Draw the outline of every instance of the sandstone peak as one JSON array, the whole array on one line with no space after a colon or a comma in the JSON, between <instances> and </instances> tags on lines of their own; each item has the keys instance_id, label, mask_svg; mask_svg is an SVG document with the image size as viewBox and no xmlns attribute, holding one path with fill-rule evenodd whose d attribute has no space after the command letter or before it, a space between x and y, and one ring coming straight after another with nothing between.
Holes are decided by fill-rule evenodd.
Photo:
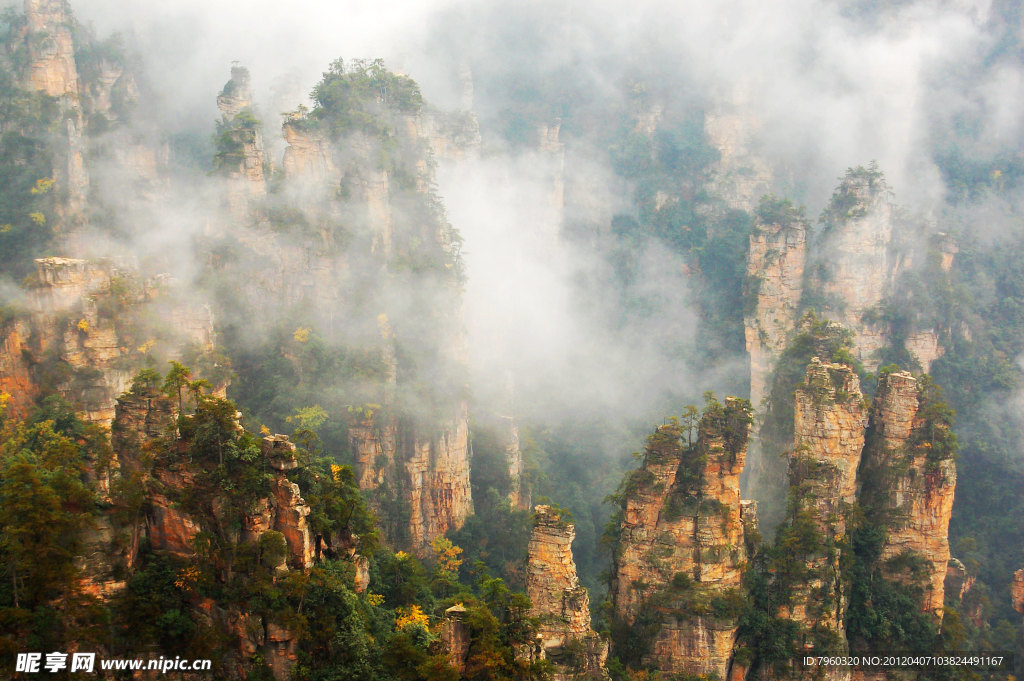
<instances>
[{"instance_id":1,"label":"sandstone peak","mask_svg":"<svg viewBox=\"0 0 1024 681\"><path fill-rule=\"evenodd\" d=\"M287 435L277 434L261 438L261 452L269 461L272 468L279 471L295 470L300 466L295 456L296 445L292 443Z\"/></svg>"},{"instance_id":2,"label":"sandstone peak","mask_svg":"<svg viewBox=\"0 0 1024 681\"><path fill-rule=\"evenodd\" d=\"M247 68L235 65L231 70L231 78L226 84L217 98L217 104L220 111L227 120L232 120L243 111L251 109L252 103L251 74Z\"/></svg>"},{"instance_id":3,"label":"sandstone peak","mask_svg":"<svg viewBox=\"0 0 1024 681\"><path fill-rule=\"evenodd\" d=\"M542 657L559 652L580 657L570 666L585 668L590 675L601 676L608 649L607 645L590 627L589 595L579 581L571 548L576 530L562 510L548 505L537 505L534 510L534 524L528 548L529 554L527 569L527 593L531 602L530 614L538 619L538 638ZM584 653L572 653L569 644L575 642L583 644ZM568 678L567 670L556 664L556 679Z\"/></svg>"}]
</instances>

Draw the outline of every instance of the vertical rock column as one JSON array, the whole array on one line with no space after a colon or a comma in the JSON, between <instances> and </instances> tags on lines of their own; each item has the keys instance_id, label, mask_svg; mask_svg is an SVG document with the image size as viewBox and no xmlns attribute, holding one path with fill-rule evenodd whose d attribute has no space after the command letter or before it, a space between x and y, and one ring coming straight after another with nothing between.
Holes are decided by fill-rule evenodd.
<instances>
[{"instance_id":1,"label":"vertical rock column","mask_svg":"<svg viewBox=\"0 0 1024 681\"><path fill-rule=\"evenodd\" d=\"M29 58L26 87L59 99L63 118L65 144L53 169L54 177L67 198L59 208L60 227L65 233L68 242L81 249L84 245L77 243L78 229L85 221L85 207L89 184L82 138L83 119L80 103L80 84L76 64L71 15L66 0L24 0L26 20L25 41Z\"/></svg>"},{"instance_id":2,"label":"vertical rock column","mask_svg":"<svg viewBox=\"0 0 1024 681\"><path fill-rule=\"evenodd\" d=\"M580 584L571 548L575 533L574 526L563 517L560 512L549 506L541 505L534 508L534 524L528 549L527 592L532 605L530 614L538 619L538 638L542 653L556 664L556 679L576 678L581 672L593 677L602 677L609 646L591 629L588 591ZM582 648L574 651L573 643L582 644Z\"/></svg>"},{"instance_id":3,"label":"vertical rock column","mask_svg":"<svg viewBox=\"0 0 1024 681\"><path fill-rule=\"evenodd\" d=\"M941 620L944 603L944 585L950 558L948 527L952 509L956 479L955 463L951 456L941 456L920 430L926 427L920 415L919 386L915 378L908 372L896 372L881 376L875 398L870 441L865 451L863 500L886 512L889 525L881 556L882 561L902 555L915 555L927 561L927 575L921 607ZM930 424L930 428L947 428L941 424Z\"/></svg>"},{"instance_id":4,"label":"vertical rock column","mask_svg":"<svg viewBox=\"0 0 1024 681\"><path fill-rule=\"evenodd\" d=\"M431 437L417 436L413 441L409 458L405 463L411 512L409 528L413 547L418 553L427 553L433 539L443 535L450 530L459 529L473 510L469 470L470 454L468 416L468 405L463 402L456 406L454 417L442 424L439 433Z\"/></svg>"},{"instance_id":5,"label":"vertical rock column","mask_svg":"<svg viewBox=\"0 0 1024 681\"><path fill-rule=\"evenodd\" d=\"M223 169L232 180L227 199L230 208L237 217L245 217L249 199L259 198L266 194L266 185L264 170L264 148L261 128L254 116L252 100L251 77L247 68L236 66L231 69L231 77L217 98L217 104L222 116L222 135L227 135L236 150L223 160Z\"/></svg>"},{"instance_id":6,"label":"vertical rock column","mask_svg":"<svg viewBox=\"0 0 1024 681\"><path fill-rule=\"evenodd\" d=\"M747 401L727 397L725 404L709 403L696 429L695 441L675 423L659 427L649 440L642 469L633 473L626 486L612 594L616 614L630 627L648 619L655 632L644 655L644 661L667 673L728 676L736 635L742 568L746 559L738 479L746 460L751 413Z\"/></svg>"},{"instance_id":7,"label":"vertical rock column","mask_svg":"<svg viewBox=\"0 0 1024 681\"><path fill-rule=\"evenodd\" d=\"M860 169L847 174L833 195L831 203L824 214L825 224L820 251L817 255L821 262L818 284L826 302L822 311L827 316L854 332L854 352L870 371L878 368L877 352L888 342L886 330L882 324L869 320L866 314L878 305L890 290L897 268L891 253L894 219L894 207L890 200L888 187L878 171Z\"/></svg>"},{"instance_id":8,"label":"vertical rock column","mask_svg":"<svg viewBox=\"0 0 1024 681\"><path fill-rule=\"evenodd\" d=\"M746 348L750 357L750 390L751 402L755 410L760 408L763 400L768 394L769 383L777 358L785 348L796 326L799 306L803 291L803 282L806 253L807 221L794 211L794 214L771 220L759 215L750 238L746 273L750 294L757 297L753 309L744 319Z\"/></svg>"},{"instance_id":9,"label":"vertical rock column","mask_svg":"<svg viewBox=\"0 0 1024 681\"><path fill-rule=\"evenodd\" d=\"M839 572L839 544L846 532L846 519L849 508L856 502L857 474L865 439L866 413L857 376L848 365L823 363L815 357L808 368L805 381L796 391L794 434L794 449L790 458L791 525L815 532L818 536L806 555L794 555L792 559L805 561L808 580L793 586L789 605L783 608L779 615L801 624L807 632L829 635L840 649L846 649L843 619L846 605ZM808 637L803 645L807 651L817 646Z\"/></svg>"},{"instance_id":10,"label":"vertical rock column","mask_svg":"<svg viewBox=\"0 0 1024 681\"><path fill-rule=\"evenodd\" d=\"M519 432L514 416L501 417L504 440L503 444L506 456L507 467L510 481L509 500L513 509L525 509L529 507L531 494L529 486L523 478L524 474L524 461L520 447Z\"/></svg>"}]
</instances>

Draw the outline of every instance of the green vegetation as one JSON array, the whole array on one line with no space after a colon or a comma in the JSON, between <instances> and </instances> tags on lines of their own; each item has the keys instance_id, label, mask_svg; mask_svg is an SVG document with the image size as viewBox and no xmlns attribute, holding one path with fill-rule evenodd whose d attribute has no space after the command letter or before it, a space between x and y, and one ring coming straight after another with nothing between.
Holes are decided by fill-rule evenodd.
<instances>
[{"instance_id":1,"label":"green vegetation","mask_svg":"<svg viewBox=\"0 0 1024 681\"><path fill-rule=\"evenodd\" d=\"M665 495L665 501L660 517L671 524L688 517L679 527L699 527L702 518L722 516L724 508L717 499L705 498L706 481L704 475L710 461L716 460L728 466L745 449L752 418L749 400L727 399L724 405L707 392L704 410L698 414L696 406L687 407L681 419L676 417L655 429L646 442L642 467L627 474L616 492L606 500L618 506L605 528L601 543L612 552L613 569L606 575L612 581L616 564L622 559L621 528L630 506L642 506L650 502L648 495ZM689 574L671 571L664 561L678 550L673 535L669 534L644 558L661 580L658 584L634 583L617 587L640 592L641 604L633 609L631 622L615 611L609 601L602 606L602 616L611 638L613 659L609 666L633 674L645 667L645 657L664 622L684 623L698 617L734 623L744 611L745 596L741 589L719 589L712 585L698 582ZM661 483L656 484L652 467L675 469L673 485L666 491ZM714 547L693 557L695 564L707 559L721 560L718 549L733 551L725 547Z\"/></svg>"},{"instance_id":2,"label":"green vegetation","mask_svg":"<svg viewBox=\"0 0 1024 681\"><path fill-rule=\"evenodd\" d=\"M216 131L213 137L213 144L215 149L214 166L217 171L224 172L240 172L243 168L245 157L244 153L246 145L254 143L261 123L250 110L245 110L233 117L230 121L223 119L217 122Z\"/></svg>"},{"instance_id":3,"label":"green vegetation","mask_svg":"<svg viewBox=\"0 0 1024 681\"><path fill-rule=\"evenodd\" d=\"M868 168L861 166L850 168L840 182L820 219L826 233L842 222L866 216L869 204L878 194L884 195L888 190L883 174L876 163L872 162Z\"/></svg>"},{"instance_id":4,"label":"green vegetation","mask_svg":"<svg viewBox=\"0 0 1024 681\"><path fill-rule=\"evenodd\" d=\"M418 85L409 77L396 74L385 68L382 60L357 60L347 67L342 59L334 61L312 93L315 106L309 113L309 120L324 123L333 136L338 137L357 131L386 138L394 134L387 122L391 115L417 115L423 107L423 100Z\"/></svg>"}]
</instances>

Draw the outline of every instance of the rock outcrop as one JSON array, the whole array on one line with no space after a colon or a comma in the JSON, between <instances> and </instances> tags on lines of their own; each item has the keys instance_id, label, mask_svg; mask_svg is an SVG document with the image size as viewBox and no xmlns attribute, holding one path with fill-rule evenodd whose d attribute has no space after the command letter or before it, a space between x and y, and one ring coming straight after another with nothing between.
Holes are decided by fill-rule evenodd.
<instances>
[{"instance_id":1,"label":"rock outcrop","mask_svg":"<svg viewBox=\"0 0 1024 681\"><path fill-rule=\"evenodd\" d=\"M768 395L769 382L777 360L789 342L796 327L803 290L808 223L799 211L787 205L781 210L759 213L750 237L747 265L747 293L754 307L744 318L746 347L750 358L750 398L754 409L761 409L762 402Z\"/></svg>"},{"instance_id":2,"label":"rock outcrop","mask_svg":"<svg viewBox=\"0 0 1024 681\"><path fill-rule=\"evenodd\" d=\"M217 161L221 170L232 180L227 197L229 207L236 216L242 216L247 208L249 199L262 197L266 192L264 145L260 123L255 117L252 102L251 79L249 71L245 67L235 66L231 68L231 78L225 85L217 99L217 104L222 116Z\"/></svg>"},{"instance_id":3,"label":"rock outcrop","mask_svg":"<svg viewBox=\"0 0 1024 681\"><path fill-rule=\"evenodd\" d=\"M334 293L340 300L323 302L333 313L352 304L345 291L362 286L380 288L383 281L404 276L426 242L448 258L455 248L447 224L418 219L410 223L414 205L424 215L437 199L432 195L433 169L426 154L435 114L393 111L381 117L393 135L393 145L382 149L379 139L358 128L347 130L339 141L300 113L284 123L283 132L288 145L284 158L286 189L295 196L309 197L319 219L344 220L352 227L359 248L325 244L319 239L281 264L281 288L290 288L293 280L308 279L309 259L333 248L335 256L324 261L324 281L313 288ZM428 304L443 300L445 306L428 322L419 319L410 323L409 303L398 314L394 328L382 308L370 318L365 308L353 311L353 315L379 327L376 339L367 331L364 351L379 358L383 367L368 403L354 409L348 435L355 458L355 472L361 488L369 492L370 502L381 517L386 537L422 555L427 552L433 539L461 526L472 510L469 464L471 453L467 402L458 396L434 402L428 419L404 406L423 398L409 398L412 388L398 351L402 326L428 325L437 339L435 361L459 368L464 360L459 291L456 286L442 286ZM386 310L387 292L376 294ZM380 161L384 155L391 156L394 168ZM274 258L282 251L271 243ZM302 276L289 275L301 269Z\"/></svg>"},{"instance_id":4,"label":"rock outcrop","mask_svg":"<svg viewBox=\"0 0 1024 681\"><path fill-rule=\"evenodd\" d=\"M844 626L846 599L840 574L840 547L847 528L847 517L856 501L858 469L865 440L867 414L856 373L847 365L825 363L814 357L807 370L805 381L795 392L794 447L789 462L792 525L809 525L818 537L806 554L795 558L804 562L808 576L805 582L793 585L788 603L778 615L796 622L808 633L816 630L830 632L838 649L846 649ZM815 650L814 644L809 635L803 642L804 650Z\"/></svg>"},{"instance_id":5,"label":"rock outcrop","mask_svg":"<svg viewBox=\"0 0 1024 681\"><path fill-rule=\"evenodd\" d=\"M950 561L948 533L956 481L956 467L951 452L942 452L933 443L932 430L949 428L943 424L925 423L921 415L918 382L909 372L891 372L880 377L873 408L871 438L865 450L863 478L864 500L885 511L889 525L881 556L882 561L902 556L917 556L927 562L922 609L942 618L945 596L944 586Z\"/></svg>"},{"instance_id":6,"label":"rock outcrop","mask_svg":"<svg viewBox=\"0 0 1024 681\"><path fill-rule=\"evenodd\" d=\"M27 359L31 326L26 322L11 319L0 325L0 394L7 414L19 418L27 416L37 396L38 387L31 373L31 367Z\"/></svg>"},{"instance_id":7,"label":"rock outcrop","mask_svg":"<svg viewBox=\"0 0 1024 681\"><path fill-rule=\"evenodd\" d=\"M459 529L473 510L469 470L471 456L467 405L463 402L458 406L453 418L442 425L438 435L431 437L419 437L412 442L411 455L404 465L409 486L408 497L411 507L409 526L413 547L422 552L426 551L435 537L441 536L450 530Z\"/></svg>"},{"instance_id":8,"label":"rock outcrop","mask_svg":"<svg viewBox=\"0 0 1024 681\"><path fill-rule=\"evenodd\" d=\"M461 604L457 604L446 609L444 617L441 623L439 636L443 644L448 658L449 664L461 674L465 672L471 641L471 633L466 618L467 609Z\"/></svg>"},{"instance_id":9,"label":"rock outcrop","mask_svg":"<svg viewBox=\"0 0 1024 681\"><path fill-rule=\"evenodd\" d=\"M870 371L878 367L877 353L889 341L885 325L871 319L867 313L877 307L891 290L896 272L896 262L893 252L894 208L888 186L879 172L862 168L847 174L833 195L832 201L825 212L825 226L816 256L821 264L815 284L826 300L822 312L854 333L854 352Z\"/></svg>"},{"instance_id":10,"label":"rock outcrop","mask_svg":"<svg viewBox=\"0 0 1024 681\"><path fill-rule=\"evenodd\" d=\"M502 428L503 441L502 443L505 453L510 484L509 499L512 508L521 510L529 508L530 504L531 492L528 484L524 479L525 468L520 443L518 426L513 416L500 417Z\"/></svg>"},{"instance_id":11,"label":"rock outcrop","mask_svg":"<svg viewBox=\"0 0 1024 681\"><path fill-rule=\"evenodd\" d=\"M571 548L576 529L558 510L542 504L534 508L534 523L528 549L527 592L531 602L530 616L538 618L538 642L544 657L553 661L556 667L555 679L584 678L600 678L606 676L604 668L608 653L608 644L591 629L588 591L579 582Z\"/></svg>"},{"instance_id":12,"label":"rock outcrop","mask_svg":"<svg viewBox=\"0 0 1024 681\"><path fill-rule=\"evenodd\" d=\"M653 627L655 631L644 661L668 673L728 676L736 635L742 571L746 558L739 477L745 463L751 416L749 402L728 397L724 405L711 401L696 426L696 436L676 423L660 426L648 441L642 467L628 478L623 494L619 541L614 560L611 596L616 614L629 626ZM717 609L709 606L712 601L721 605Z\"/></svg>"},{"instance_id":13,"label":"rock outcrop","mask_svg":"<svg viewBox=\"0 0 1024 681\"><path fill-rule=\"evenodd\" d=\"M28 78L30 87L51 96L78 98L79 85L72 34L70 11L66 0L25 0L24 6L27 22L27 41L30 60Z\"/></svg>"},{"instance_id":14,"label":"rock outcrop","mask_svg":"<svg viewBox=\"0 0 1024 681\"><path fill-rule=\"evenodd\" d=\"M132 377L154 357L177 358L190 345L208 353L214 346L213 320L209 308L179 302L174 283L163 276L144 280L130 264L54 257L36 259L36 274L27 295L27 311L6 325L0 350L0 388L11 395L11 413L25 414L42 382L75 404L83 419L109 426L114 418L116 399L129 388ZM165 322L175 331L170 335Z\"/></svg>"}]
</instances>

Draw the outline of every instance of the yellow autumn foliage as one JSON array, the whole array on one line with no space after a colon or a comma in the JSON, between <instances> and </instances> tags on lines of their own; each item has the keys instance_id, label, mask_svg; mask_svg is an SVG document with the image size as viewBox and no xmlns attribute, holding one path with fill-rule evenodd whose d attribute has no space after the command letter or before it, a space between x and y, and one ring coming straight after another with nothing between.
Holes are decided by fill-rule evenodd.
<instances>
[{"instance_id":1,"label":"yellow autumn foliage","mask_svg":"<svg viewBox=\"0 0 1024 681\"><path fill-rule=\"evenodd\" d=\"M398 616L395 623L396 629L402 629L409 626L420 626L427 629L429 625L429 618L417 604L405 607L401 607L396 610Z\"/></svg>"}]
</instances>

